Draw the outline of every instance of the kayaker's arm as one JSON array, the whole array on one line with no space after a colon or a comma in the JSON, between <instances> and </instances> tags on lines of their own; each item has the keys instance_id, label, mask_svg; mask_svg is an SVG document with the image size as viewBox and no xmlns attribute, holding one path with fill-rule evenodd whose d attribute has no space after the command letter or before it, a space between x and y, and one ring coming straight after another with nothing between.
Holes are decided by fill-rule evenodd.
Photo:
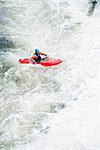
<instances>
[{"instance_id":1,"label":"kayaker's arm","mask_svg":"<svg viewBox=\"0 0 100 150\"><path fill-rule=\"evenodd\" d=\"M43 52L40 52L41 55L47 56L47 54Z\"/></svg>"},{"instance_id":2,"label":"kayaker's arm","mask_svg":"<svg viewBox=\"0 0 100 150\"><path fill-rule=\"evenodd\" d=\"M34 60L38 57L34 55L30 58Z\"/></svg>"}]
</instances>

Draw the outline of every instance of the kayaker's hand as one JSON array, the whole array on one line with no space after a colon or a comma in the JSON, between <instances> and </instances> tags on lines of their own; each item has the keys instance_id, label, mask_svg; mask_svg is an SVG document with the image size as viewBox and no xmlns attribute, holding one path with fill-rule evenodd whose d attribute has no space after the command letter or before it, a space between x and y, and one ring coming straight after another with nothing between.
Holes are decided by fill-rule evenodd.
<instances>
[{"instance_id":1,"label":"kayaker's hand","mask_svg":"<svg viewBox=\"0 0 100 150\"><path fill-rule=\"evenodd\" d=\"M45 58L48 58L47 54L45 54Z\"/></svg>"}]
</instances>

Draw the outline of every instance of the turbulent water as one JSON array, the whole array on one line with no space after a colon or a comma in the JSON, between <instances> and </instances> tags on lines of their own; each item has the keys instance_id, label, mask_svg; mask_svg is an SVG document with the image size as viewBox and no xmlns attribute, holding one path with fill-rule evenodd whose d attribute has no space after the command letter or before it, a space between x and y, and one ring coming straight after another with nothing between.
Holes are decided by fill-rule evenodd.
<instances>
[{"instance_id":1,"label":"turbulent water","mask_svg":"<svg viewBox=\"0 0 100 150\"><path fill-rule=\"evenodd\" d=\"M95 8L91 11L91 1L83 0L36 0L22 0L18 1L12 0L0 0L0 149L3 150L99 150L100 148L100 104L100 36L100 1L96 1L98 2ZM63 63L57 66L48 68L42 67L24 65L18 64L18 59L31 56L34 52L34 48L38 48L46 52L49 56L62 59Z\"/></svg>"}]
</instances>

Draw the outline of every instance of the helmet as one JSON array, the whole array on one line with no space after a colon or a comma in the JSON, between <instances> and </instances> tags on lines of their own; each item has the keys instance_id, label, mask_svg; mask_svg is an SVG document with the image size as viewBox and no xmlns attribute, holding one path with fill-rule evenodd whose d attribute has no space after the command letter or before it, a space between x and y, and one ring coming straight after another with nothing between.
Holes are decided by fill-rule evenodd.
<instances>
[{"instance_id":1,"label":"helmet","mask_svg":"<svg viewBox=\"0 0 100 150\"><path fill-rule=\"evenodd\" d=\"M35 52L40 52L40 50L39 49L35 49Z\"/></svg>"}]
</instances>

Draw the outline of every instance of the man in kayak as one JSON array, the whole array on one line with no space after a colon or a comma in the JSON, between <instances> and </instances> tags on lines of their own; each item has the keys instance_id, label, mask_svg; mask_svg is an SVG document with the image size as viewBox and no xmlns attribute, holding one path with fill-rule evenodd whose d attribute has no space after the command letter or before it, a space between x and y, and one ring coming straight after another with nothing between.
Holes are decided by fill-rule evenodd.
<instances>
[{"instance_id":1,"label":"man in kayak","mask_svg":"<svg viewBox=\"0 0 100 150\"><path fill-rule=\"evenodd\" d=\"M88 11L88 14L86 15L90 16L94 14L93 13L95 9L98 2L96 1L98 0L93 0L89 2L90 6L88 7L90 7Z\"/></svg>"},{"instance_id":2,"label":"man in kayak","mask_svg":"<svg viewBox=\"0 0 100 150\"><path fill-rule=\"evenodd\" d=\"M96 7L97 2L98 1L94 0L91 2L93 6L92 5L93 9Z\"/></svg>"},{"instance_id":3,"label":"man in kayak","mask_svg":"<svg viewBox=\"0 0 100 150\"><path fill-rule=\"evenodd\" d=\"M47 54L43 53L45 52L40 52L40 50L39 49L35 49L35 53L34 54L31 58L32 63L33 62L37 62L37 63L42 61L40 60L44 60L41 58L41 55L43 55L47 57Z\"/></svg>"}]
</instances>

